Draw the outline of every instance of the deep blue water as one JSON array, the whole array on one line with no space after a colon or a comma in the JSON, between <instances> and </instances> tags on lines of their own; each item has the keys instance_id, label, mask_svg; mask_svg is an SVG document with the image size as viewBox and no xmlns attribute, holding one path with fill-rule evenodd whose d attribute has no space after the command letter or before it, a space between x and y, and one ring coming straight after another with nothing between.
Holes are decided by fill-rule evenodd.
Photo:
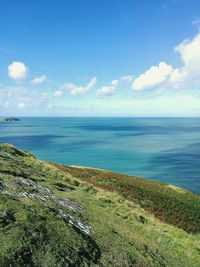
<instances>
[{"instance_id":1,"label":"deep blue water","mask_svg":"<svg viewBox=\"0 0 200 267\"><path fill-rule=\"evenodd\" d=\"M123 173L141 176L169 183L180 186L186 189L200 194L200 118L21 118L20 122L0 123L0 143L11 143L21 148L29 150L41 159L57 162L68 165L82 165L102 168Z\"/></svg>"}]
</instances>

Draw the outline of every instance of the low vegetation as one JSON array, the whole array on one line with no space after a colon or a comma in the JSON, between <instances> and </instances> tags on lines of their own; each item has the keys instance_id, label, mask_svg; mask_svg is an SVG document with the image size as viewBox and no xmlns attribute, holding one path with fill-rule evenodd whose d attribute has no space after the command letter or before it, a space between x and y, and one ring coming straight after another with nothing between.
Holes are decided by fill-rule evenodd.
<instances>
[{"instance_id":1,"label":"low vegetation","mask_svg":"<svg viewBox=\"0 0 200 267\"><path fill-rule=\"evenodd\" d=\"M199 266L200 258L200 237L198 229L198 222L192 223L188 213L194 221L199 217L191 214L199 211L199 197L181 189L135 177L126 176L105 171L83 168L74 168L51 164L37 159L27 151L23 151L9 145L2 145L0 147L0 266L27 267L38 267L99 266L103 267L154 266ZM181 204L183 208L183 213L178 212ZM172 201L177 201L177 205L172 206ZM158 205L158 212L153 205ZM180 219L181 215L184 220L184 224ZM166 218L167 211L170 218Z\"/></svg>"},{"instance_id":2,"label":"low vegetation","mask_svg":"<svg viewBox=\"0 0 200 267\"><path fill-rule=\"evenodd\" d=\"M57 167L86 182L98 187L109 191L118 193L127 199L139 204L142 207L150 212L163 221L174 225L190 233L200 233L200 196L191 193L180 188L163 183L153 181L133 176L124 175L112 172L90 168L68 167L60 165L56 165Z\"/></svg>"}]
</instances>

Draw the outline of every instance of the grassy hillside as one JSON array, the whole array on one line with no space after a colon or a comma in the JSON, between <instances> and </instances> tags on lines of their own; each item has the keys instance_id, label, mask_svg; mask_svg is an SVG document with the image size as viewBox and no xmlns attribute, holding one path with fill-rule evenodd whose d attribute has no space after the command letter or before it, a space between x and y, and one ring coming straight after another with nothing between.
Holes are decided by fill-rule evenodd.
<instances>
[{"instance_id":1,"label":"grassy hillside","mask_svg":"<svg viewBox=\"0 0 200 267\"><path fill-rule=\"evenodd\" d=\"M41 267L92 266L120 266L199 266L200 258L199 209L200 198L179 188L134 177L94 169L65 167L40 161L29 153L18 149L12 146L1 144L0 149L0 266L37 266Z\"/></svg>"},{"instance_id":2,"label":"grassy hillside","mask_svg":"<svg viewBox=\"0 0 200 267\"><path fill-rule=\"evenodd\" d=\"M160 182L156 182L142 178L101 170L90 168L70 167L59 165L54 163L53 165L70 174L86 182L98 187L109 191L118 193L127 199L136 203L140 204L140 206L152 213L163 221L174 225L190 233L200 233L200 197L180 188Z\"/></svg>"}]
</instances>

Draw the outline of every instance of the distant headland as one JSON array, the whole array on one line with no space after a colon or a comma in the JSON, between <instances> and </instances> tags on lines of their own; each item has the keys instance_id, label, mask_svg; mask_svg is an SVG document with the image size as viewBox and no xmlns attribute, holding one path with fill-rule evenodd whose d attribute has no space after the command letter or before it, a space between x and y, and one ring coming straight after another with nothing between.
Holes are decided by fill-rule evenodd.
<instances>
[{"instance_id":1,"label":"distant headland","mask_svg":"<svg viewBox=\"0 0 200 267\"><path fill-rule=\"evenodd\" d=\"M7 122L16 121L20 121L20 119L13 117L0 117L0 122Z\"/></svg>"}]
</instances>

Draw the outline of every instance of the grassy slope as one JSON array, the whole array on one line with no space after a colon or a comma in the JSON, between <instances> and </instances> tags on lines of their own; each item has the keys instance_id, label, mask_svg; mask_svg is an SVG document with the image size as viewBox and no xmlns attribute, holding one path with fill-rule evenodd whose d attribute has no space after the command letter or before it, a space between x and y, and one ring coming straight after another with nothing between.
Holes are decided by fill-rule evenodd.
<instances>
[{"instance_id":1,"label":"grassy slope","mask_svg":"<svg viewBox=\"0 0 200 267\"><path fill-rule=\"evenodd\" d=\"M109 191L117 192L127 199L137 202L145 209L152 213L163 221L174 225L190 233L200 233L200 197L180 188L160 182L155 182L147 179L106 171L92 168L70 167L54 164L56 166L62 170L86 182Z\"/></svg>"},{"instance_id":2,"label":"grassy slope","mask_svg":"<svg viewBox=\"0 0 200 267\"><path fill-rule=\"evenodd\" d=\"M130 198L126 199L120 191L118 187L105 189L107 185L92 175L88 181L93 184L95 179L103 188L98 188L88 184L84 171L92 171L87 169L75 172L76 168L64 169L38 160L27 153L6 145L0 145L0 266L59 266L121 266L199 266L200 258L200 234L192 235L171 225L162 222L149 212L142 209L138 202ZM62 210L94 228L92 233L87 235L56 214L61 207L50 198L44 201L30 198L31 194L39 194L38 189L24 186L20 183L25 179L50 190L55 197L61 199L69 199L81 204L84 208L80 213L65 207ZM175 193L171 194L179 196L180 192L170 188ZM27 192L27 195L19 195L20 192ZM112 178L118 175L112 174Z\"/></svg>"}]
</instances>

